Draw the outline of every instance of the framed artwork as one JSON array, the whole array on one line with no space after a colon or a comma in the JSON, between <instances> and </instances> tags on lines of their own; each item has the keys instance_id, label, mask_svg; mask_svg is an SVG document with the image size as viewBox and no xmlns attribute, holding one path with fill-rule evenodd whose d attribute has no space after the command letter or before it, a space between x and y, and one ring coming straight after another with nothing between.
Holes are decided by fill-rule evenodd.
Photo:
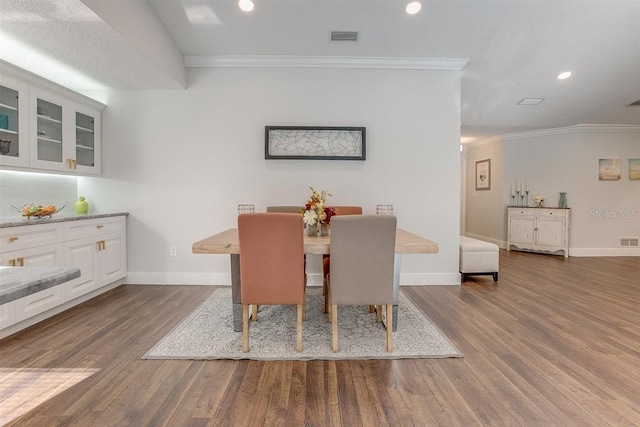
<instances>
[{"instance_id":1,"label":"framed artwork","mask_svg":"<svg viewBox=\"0 0 640 427\"><path fill-rule=\"evenodd\" d=\"M476 190L490 190L491 186L491 174L490 159L484 159L486 160L477 161L476 163L475 186Z\"/></svg>"},{"instance_id":2,"label":"framed artwork","mask_svg":"<svg viewBox=\"0 0 640 427\"><path fill-rule=\"evenodd\" d=\"M332 160L366 160L366 127L331 127L265 126L265 159Z\"/></svg>"},{"instance_id":3,"label":"framed artwork","mask_svg":"<svg viewBox=\"0 0 640 427\"><path fill-rule=\"evenodd\" d=\"M599 180L621 180L621 159L599 159Z\"/></svg>"},{"instance_id":4,"label":"framed artwork","mask_svg":"<svg viewBox=\"0 0 640 427\"><path fill-rule=\"evenodd\" d=\"M637 158L633 159L629 159L629 179L632 180L640 180L640 158Z\"/></svg>"}]
</instances>

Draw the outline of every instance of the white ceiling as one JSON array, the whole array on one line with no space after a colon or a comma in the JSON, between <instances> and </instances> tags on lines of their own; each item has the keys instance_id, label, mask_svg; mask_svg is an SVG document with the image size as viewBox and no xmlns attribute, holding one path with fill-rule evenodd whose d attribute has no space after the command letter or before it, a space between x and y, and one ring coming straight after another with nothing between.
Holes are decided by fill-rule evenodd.
<instances>
[{"instance_id":1,"label":"white ceiling","mask_svg":"<svg viewBox=\"0 0 640 427\"><path fill-rule=\"evenodd\" d=\"M58 82L79 91L101 88L151 89L155 88L174 89L185 86L183 55L188 59L248 56L359 58L468 58L469 62L462 72L462 135L470 138L580 124L640 124L640 107L627 107L630 103L640 99L640 0L422 0L422 10L415 16L407 15L401 0L254 0L256 7L252 13L241 12L234 0L0 0L0 57L51 79L48 68L33 61L22 64L11 57L7 42L26 46L84 75L94 86L80 79ZM359 32L359 42L329 43L329 33L333 30L354 30ZM545 98L539 106L521 106L515 104L524 97ZM566 69L574 72L570 80L558 81L555 76Z\"/></svg>"}]
</instances>

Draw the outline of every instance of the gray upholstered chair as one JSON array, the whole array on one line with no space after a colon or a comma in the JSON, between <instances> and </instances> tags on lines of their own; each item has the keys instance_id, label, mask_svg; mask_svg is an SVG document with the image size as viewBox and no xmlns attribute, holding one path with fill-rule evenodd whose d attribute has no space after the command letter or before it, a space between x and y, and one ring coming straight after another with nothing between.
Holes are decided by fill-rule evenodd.
<instances>
[{"instance_id":1,"label":"gray upholstered chair","mask_svg":"<svg viewBox=\"0 0 640 427\"><path fill-rule=\"evenodd\" d=\"M393 352L392 323L392 307L394 303L394 262L396 229L397 221L394 215L351 215L333 217L331 223L331 241L330 245L331 259L331 270L327 278L332 328L332 344L334 353L338 351L338 305L377 305L380 313L382 306L386 306L387 352Z\"/></svg>"},{"instance_id":2,"label":"gray upholstered chair","mask_svg":"<svg viewBox=\"0 0 640 427\"><path fill-rule=\"evenodd\" d=\"M297 328L296 351L302 351L302 325L305 293L302 219L300 215L285 213L255 213L238 215L238 229L240 253L241 296L243 320L243 352L249 352L249 306L263 304L290 304L297 305Z\"/></svg>"}]
</instances>

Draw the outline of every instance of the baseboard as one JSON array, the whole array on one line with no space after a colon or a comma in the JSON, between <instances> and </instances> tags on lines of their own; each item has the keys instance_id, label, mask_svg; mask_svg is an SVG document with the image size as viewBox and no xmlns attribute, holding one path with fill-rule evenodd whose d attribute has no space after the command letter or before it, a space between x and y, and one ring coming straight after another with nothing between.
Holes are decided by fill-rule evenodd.
<instances>
[{"instance_id":1,"label":"baseboard","mask_svg":"<svg viewBox=\"0 0 640 427\"><path fill-rule=\"evenodd\" d=\"M230 274L222 273L190 273L168 272L164 273L150 272L128 272L126 283L140 285L229 285L231 282ZM457 271L456 273L400 273L400 285L460 285L460 275ZM322 273L307 274L307 286L322 286Z\"/></svg>"},{"instance_id":2,"label":"baseboard","mask_svg":"<svg viewBox=\"0 0 640 427\"><path fill-rule=\"evenodd\" d=\"M471 233L466 233L464 234L467 238L468 237L488 242L496 244L499 248L504 249L508 248L507 247L507 242L491 238L484 236Z\"/></svg>"},{"instance_id":3,"label":"baseboard","mask_svg":"<svg viewBox=\"0 0 640 427\"><path fill-rule=\"evenodd\" d=\"M576 257L625 257L627 256L636 257L640 256L640 248L569 248L569 255Z\"/></svg>"}]
</instances>

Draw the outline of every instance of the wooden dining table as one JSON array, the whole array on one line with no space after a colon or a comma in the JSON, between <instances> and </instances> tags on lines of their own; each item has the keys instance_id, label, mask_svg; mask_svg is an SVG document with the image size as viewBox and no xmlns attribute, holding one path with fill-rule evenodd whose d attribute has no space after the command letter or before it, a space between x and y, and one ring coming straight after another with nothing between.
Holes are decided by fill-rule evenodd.
<instances>
[{"instance_id":1,"label":"wooden dining table","mask_svg":"<svg viewBox=\"0 0 640 427\"><path fill-rule=\"evenodd\" d=\"M233 326L235 331L242 332L242 310L240 280L240 252L238 232L237 228L231 228L222 232L193 243L191 251L195 254L217 254L230 255L233 314ZM397 329L397 306L399 299L400 263L402 254L434 254L438 252L438 244L420 236L413 234L402 229L396 229L396 237L394 275L394 287L393 330ZM304 254L330 254L330 235L321 237L308 236L305 231L301 230L304 234Z\"/></svg>"}]
</instances>

